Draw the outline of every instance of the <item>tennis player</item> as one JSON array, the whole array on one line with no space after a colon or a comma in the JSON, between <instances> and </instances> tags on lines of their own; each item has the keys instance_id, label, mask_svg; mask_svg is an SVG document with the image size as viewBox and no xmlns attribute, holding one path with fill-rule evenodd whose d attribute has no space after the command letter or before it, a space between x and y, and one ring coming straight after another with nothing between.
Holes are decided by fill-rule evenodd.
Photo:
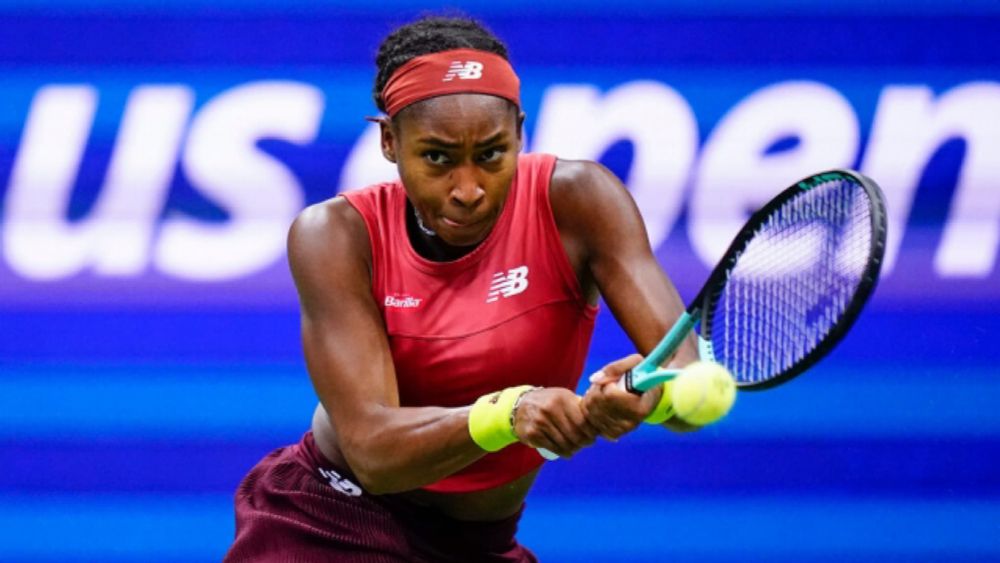
<instances>
[{"instance_id":1,"label":"tennis player","mask_svg":"<svg viewBox=\"0 0 1000 563\"><path fill-rule=\"evenodd\" d=\"M276 450L252 468L236 493L237 533L226 561L537 561L514 537L525 499L543 461L536 447L568 457L603 436L612 440L635 428L658 403L660 388L635 397L610 384L641 358L636 354L607 365L582 400L574 394L592 335L598 297L602 296L637 348L648 352L684 309L676 291L653 257L638 210L618 178L597 163L563 161L547 154L521 154L523 121L517 76L508 61L507 48L480 24L466 19L429 17L398 28L380 45L374 91L383 156L397 165L400 180L352 191L304 210L290 229L288 253L301 304L304 353L319 402L310 429L298 444ZM697 356L689 342L674 361L683 365Z\"/></svg>"}]
</instances>

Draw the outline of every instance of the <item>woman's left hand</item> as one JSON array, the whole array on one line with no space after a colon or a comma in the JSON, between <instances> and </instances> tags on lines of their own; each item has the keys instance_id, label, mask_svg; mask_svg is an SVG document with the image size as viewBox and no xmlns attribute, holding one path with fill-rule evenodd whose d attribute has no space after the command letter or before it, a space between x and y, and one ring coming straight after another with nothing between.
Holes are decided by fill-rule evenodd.
<instances>
[{"instance_id":1,"label":"woman's left hand","mask_svg":"<svg viewBox=\"0 0 1000 563\"><path fill-rule=\"evenodd\" d=\"M642 356L635 354L608 364L590 377L591 386L583 397L582 408L589 423L595 427L605 439L615 440L638 427L649 414L657 403L662 392L662 386L657 386L641 395L636 395L618 387L617 382L627 371L637 365L642 360Z\"/></svg>"}]
</instances>

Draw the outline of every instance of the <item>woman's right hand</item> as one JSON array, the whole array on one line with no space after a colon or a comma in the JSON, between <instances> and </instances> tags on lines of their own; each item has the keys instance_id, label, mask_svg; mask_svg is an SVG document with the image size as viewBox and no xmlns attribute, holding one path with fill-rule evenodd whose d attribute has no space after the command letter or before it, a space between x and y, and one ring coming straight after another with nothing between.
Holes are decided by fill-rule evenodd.
<instances>
[{"instance_id":1,"label":"woman's right hand","mask_svg":"<svg viewBox=\"0 0 1000 563\"><path fill-rule=\"evenodd\" d=\"M597 429L588 422L581 407L581 398L570 390L558 387L531 389L521 399L515 411L513 425L515 434L521 442L531 447L546 449L562 457L570 457L581 449L594 443L598 434Z\"/></svg>"}]
</instances>

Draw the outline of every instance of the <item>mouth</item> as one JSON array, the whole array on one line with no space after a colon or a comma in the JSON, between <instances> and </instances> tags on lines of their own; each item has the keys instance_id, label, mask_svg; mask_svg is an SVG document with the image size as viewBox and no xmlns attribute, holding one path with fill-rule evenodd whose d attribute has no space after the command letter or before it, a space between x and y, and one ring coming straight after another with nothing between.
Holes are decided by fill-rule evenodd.
<instances>
[{"instance_id":1,"label":"mouth","mask_svg":"<svg viewBox=\"0 0 1000 563\"><path fill-rule=\"evenodd\" d=\"M485 238L489 230L491 216L487 214L483 216L455 218L439 214L438 224L440 228L437 235L446 243L456 246L467 246L476 244Z\"/></svg>"},{"instance_id":2,"label":"mouth","mask_svg":"<svg viewBox=\"0 0 1000 563\"><path fill-rule=\"evenodd\" d=\"M462 230L466 230L477 226L485 220L484 218L474 219L473 218L457 220L445 216L441 216L441 222L452 229Z\"/></svg>"}]
</instances>

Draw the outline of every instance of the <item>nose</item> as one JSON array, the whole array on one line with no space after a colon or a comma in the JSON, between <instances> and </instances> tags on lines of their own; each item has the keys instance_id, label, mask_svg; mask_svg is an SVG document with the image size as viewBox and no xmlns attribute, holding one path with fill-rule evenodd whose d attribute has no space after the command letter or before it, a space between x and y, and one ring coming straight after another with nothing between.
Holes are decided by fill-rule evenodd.
<instances>
[{"instance_id":1,"label":"nose","mask_svg":"<svg viewBox=\"0 0 1000 563\"><path fill-rule=\"evenodd\" d=\"M464 207L472 208L478 205L485 197L485 193L478 178L473 166L459 166L452 170L452 187L450 195L454 201Z\"/></svg>"}]
</instances>

